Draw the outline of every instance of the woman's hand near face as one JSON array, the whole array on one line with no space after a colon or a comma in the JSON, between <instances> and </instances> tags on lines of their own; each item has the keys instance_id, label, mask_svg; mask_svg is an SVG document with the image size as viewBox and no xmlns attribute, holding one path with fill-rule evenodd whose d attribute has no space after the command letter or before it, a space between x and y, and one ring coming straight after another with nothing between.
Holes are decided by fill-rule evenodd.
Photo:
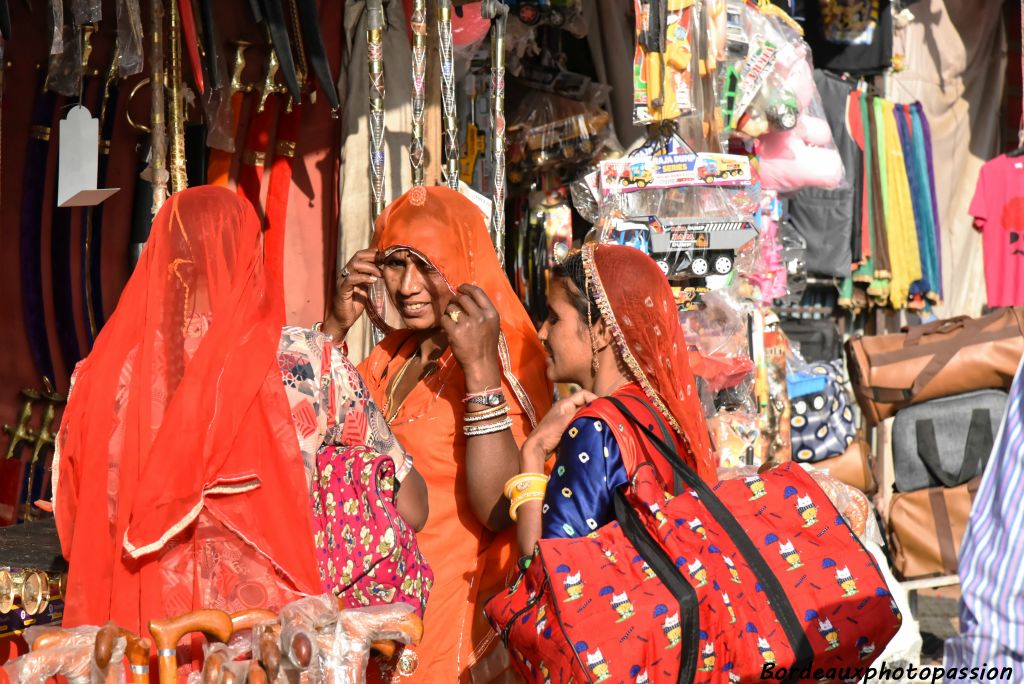
<instances>
[{"instance_id":1,"label":"woman's hand near face","mask_svg":"<svg viewBox=\"0 0 1024 684\"><path fill-rule=\"evenodd\" d=\"M477 286L465 284L458 288L458 294L451 299L441 320L441 325L447 335L452 353L463 369L467 382L467 389L474 391L500 386L501 376L498 358L498 344L500 328L499 314L485 292ZM457 321L447 314L458 310ZM478 386L485 383L485 387Z\"/></svg>"},{"instance_id":2,"label":"woman's hand near face","mask_svg":"<svg viewBox=\"0 0 1024 684\"><path fill-rule=\"evenodd\" d=\"M362 314L369 300L369 288L383 274L377 264L378 251L371 249L365 249L355 253L338 275L331 309L323 324L323 331L338 340L342 340Z\"/></svg>"},{"instance_id":3,"label":"woman's hand near face","mask_svg":"<svg viewBox=\"0 0 1024 684\"><path fill-rule=\"evenodd\" d=\"M543 464L549 454L557 449L564 432L571 423L576 413L582 408L599 397L588 390L579 390L570 396L555 403L524 443L521 454L521 465L523 472L543 472Z\"/></svg>"}]
</instances>

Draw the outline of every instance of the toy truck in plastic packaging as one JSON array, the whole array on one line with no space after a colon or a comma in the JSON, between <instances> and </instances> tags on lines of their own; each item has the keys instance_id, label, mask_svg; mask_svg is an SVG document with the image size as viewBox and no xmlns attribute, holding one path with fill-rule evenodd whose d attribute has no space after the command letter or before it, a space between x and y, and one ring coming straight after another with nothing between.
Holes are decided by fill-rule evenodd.
<instances>
[{"instance_id":1,"label":"toy truck in plastic packaging","mask_svg":"<svg viewBox=\"0 0 1024 684\"><path fill-rule=\"evenodd\" d=\"M656 216L632 217L621 221L615 226L613 235L616 242L637 247L647 252L671 281L694 277L702 278L710 275L726 275L732 272L736 252L756 237L758 233L754 223L737 219L662 218Z\"/></svg>"}]
</instances>

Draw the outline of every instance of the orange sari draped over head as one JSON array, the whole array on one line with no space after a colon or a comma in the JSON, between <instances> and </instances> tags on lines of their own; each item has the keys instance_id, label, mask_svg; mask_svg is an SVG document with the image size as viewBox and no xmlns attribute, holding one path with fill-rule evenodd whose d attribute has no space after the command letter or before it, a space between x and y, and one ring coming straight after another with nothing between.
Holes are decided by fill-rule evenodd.
<instances>
[{"instance_id":1,"label":"orange sari draped over head","mask_svg":"<svg viewBox=\"0 0 1024 684\"><path fill-rule=\"evenodd\" d=\"M266 277L259 219L250 204L226 189L203 186L172 195L155 218L149 243L89 356L80 364L59 433L53 483L56 520L63 553L71 565L64 625L101 624L110 619L141 635L149 620L166 616L169 605L185 611L198 607L202 596L200 549L209 554L205 561L232 563L236 585L243 565L255 579L250 590L266 598L320 592L306 484L289 407L276 360L284 316L281 286ZM195 577L168 570L173 566L193 569ZM178 598L169 601L168 586L172 584Z\"/></svg>"},{"instance_id":2,"label":"orange sari draped over head","mask_svg":"<svg viewBox=\"0 0 1024 684\"><path fill-rule=\"evenodd\" d=\"M390 426L395 435L411 454L428 487L430 513L426 528L417 535L422 553L435 572L435 583L426 609L424 639L415 652L418 662L413 681L436 683L468 681L468 667L475 665L473 681L486 682L500 677L507 662L498 650L500 642L483 617L483 603L503 588L515 557L515 526L496 535L479 522L470 508L465 470L466 438L462 433L465 381L461 368L448 349L439 361L440 369L415 385ZM503 389L510 403L514 438L520 446L534 425L549 410L553 392L545 372L545 354L533 325L500 266L480 210L461 194L444 187L414 188L390 205L378 219L371 246L385 253L408 249L435 268L453 290L466 282L482 287L501 316L501 337L499 354L504 376ZM383 323L394 320L385 294L376 295L370 316L389 332L359 368L375 400L381 405L390 379L418 348L416 336Z\"/></svg>"}]
</instances>

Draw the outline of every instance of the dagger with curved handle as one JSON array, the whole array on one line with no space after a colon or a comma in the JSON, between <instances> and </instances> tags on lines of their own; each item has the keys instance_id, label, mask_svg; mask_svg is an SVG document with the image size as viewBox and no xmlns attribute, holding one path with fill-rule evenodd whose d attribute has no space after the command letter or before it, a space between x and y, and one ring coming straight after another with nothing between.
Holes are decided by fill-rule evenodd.
<instances>
[{"instance_id":1,"label":"dagger with curved handle","mask_svg":"<svg viewBox=\"0 0 1024 684\"><path fill-rule=\"evenodd\" d=\"M267 29L269 33L273 50L277 56L278 63L287 88L294 102L301 101L301 88L298 77L284 12L279 0L257 0Z\"/></svg>"}]
</instances>

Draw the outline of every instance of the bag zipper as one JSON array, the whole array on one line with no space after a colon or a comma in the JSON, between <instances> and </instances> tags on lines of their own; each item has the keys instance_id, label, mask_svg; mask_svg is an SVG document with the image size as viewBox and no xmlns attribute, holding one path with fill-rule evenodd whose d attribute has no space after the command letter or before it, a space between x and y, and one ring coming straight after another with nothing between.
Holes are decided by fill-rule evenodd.
<instances>
[{"instance_id":1,"label":"bag zipper","mask_svg":"<svg viewBox=\"0 0 1024 684\"><path fill-rule=\"evenodd\" d=\"M548 584L547 577L537 593L527 601L524 607L512 614L506 624L502 629L500 637L507 650L508 647L509 633L511 628L520 617L532 609L540 600L547 588ZM516 588L514 584L512 591ZM524 578L521 575L520 579Z\"/></svg>"}]
</instances>

